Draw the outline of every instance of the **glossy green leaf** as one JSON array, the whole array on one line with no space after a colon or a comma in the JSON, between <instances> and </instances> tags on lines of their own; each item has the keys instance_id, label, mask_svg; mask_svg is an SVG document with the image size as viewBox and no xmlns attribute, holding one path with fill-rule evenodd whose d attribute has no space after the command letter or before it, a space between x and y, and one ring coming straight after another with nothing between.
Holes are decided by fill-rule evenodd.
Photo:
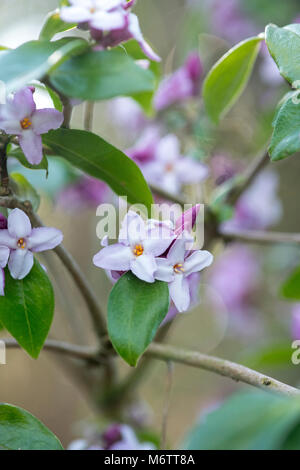
<instances>
[{"instance_id":1,"label":"glossy green leaf","mask_svg":"<svg viewBox=\"0 0 300 470\"><path fill-rule=\"evenodd\" d=\"M30 413L18 407L8 404L0 404L0 449L7 450L63 450L62 446L57 437L42 423Z\"/></svg>"},{"instance_id":2,"label":"glossy green leaf","mask_svg":"<svg viewBox=\"0 0 300 470\"><path fill-rule=\"evenodd\" d=\"M285 281L281 288L281 292L282 296L288 299L295 300L300 300L300 267L298 267L298 268L294 270L290 277Z\"/></svg>"},{"instance_id":3,"label":"glossy green leaf","mask_svg":"<svg viewBox=\"0 0 300 470\"><path fill-rule=\"evenodd\" d=\"M39 40L48 40L52 39L55 34L63 32L68 31L75 28L76 24L67 23L61 20L60 17L59 8L54 11L49 13L46 18L45 22L40 33Z\"/></svg>"},{"instance_id":4,"label":"glossy green leaf","mask_svg":"<svg viewBox=\"0 0 300 470\"><path fill-rule=\"evenodd\" d=\"M189 434L184 443L183 448L189 450L279 450L286 447L300 449L300 441L291 440L295 431L300 425L300 398L285 397L261 391L257 392L239 393L232 396L214 411L206 414Z\"/></svg>"},{"instance_id":5,"label":"glossy green leaf","mask_svg":"<svg viewBox=\"0 0 300 470\"><path fill-rule=\"evenodd\" d=\"M271 24L266 27L265 35L268 48L270 53L277 65L280 73L284 78L292 84L298 82L297 87L300 88L300 34L299 27L295 25L288 25L287 27L281 28Z\"/></svg>"},{"instance_id":6,"label":"glossy green leaf","mask_svg":"<svg viewBox=\"0 0 300 470\"><path fill-rule=\"evenodd\" d=\"M5 296L0 297L0 321L8 332L15 338L23 349L27 351L30 356L37 358L47 337L53 319L54 309L54 292L50 281L46 273L39 263L35 260L33 268L27 276L22 280L14 280L10 275L8 269L5 269Z\"/></svg>"},{"instance_id":7,"label":"glossy green leaf","mask_svg":"<svg viewBox=\"0 0 300 470\"><path fill-rule=\"evenodd\" d=\"M46 174L48 171L48 161L46 156L44 154L42 161L37 165L33 165L29 163L23 152L20 147L14 146L10 146L7 153L8 153L8 157L12 157L17 159L24 167L35 170L40 170L42 169L46 171Z\"/></svg>"},{"instance_id":8,"label":"glossy green leaf","mask_svg":"<svg viewBox=\"0 0 300 470\"><path fill-rule=\"evenodd\" d=\"M14 194L22 201L30 201L32 207L35 212L38 210L40 203L40 199L39 195L36 190L21 173L10 173L10 182L13 188Z\"/></svg>"},{"instance_id":9,"label":"glossy green leaf","mask_svg":"<svg viewBox=\"0 0 300 470\"><path fill-rule=\"evenodd\" d=\"M51 76L51 82L55 89L69 97L93 101L102 100L124 95L133 97L142 93L154 91L155 85L155 78L151 71L144 69L135 63L135 61L123 50L116 49L108 51L91 51L87 53L69 60L59 67Z\"/></svg>"},{"instance_id":10,"label":"glossy green leaf","mask_svg":"<svg viewBox=\"0 0 300 470\"><path fill-rule=\"evenodd\" d=\"M216 123L231 109L244 90L247 84L259 51L260 43L263 38L257 37L253 37L238 44L227 52L212 68L206 78L203 87L203 96L207 112L211 119Z\"/></svg>"},{"instance_id":11,"label":"glossy green leaf","mask_svg":"<svg viewBox=\"0 0 300 470\"><path fill-rule=\"evenodd\" d=\"M275 161L283 159L291 155L300 150L300 91L298 92L294 92L292 97L285 101L280 108L277 113L273 123L274 129L269 149L269 153L272 161Z\"/></svg>"},{"instance_id":12,"label":"glossy green leaf","mask_svg":"<svg viewBox=\"0 0 300 470\"><path fill-rule=\"evenodd\" d=\"M115 349L122 358L131 366L136 366L138 360L153 339L159 326L168 312L169 304L169 295L167 283L159 281L152 283L147 283L136 278L130 271L122 276L114 286L110 294L108 305L108 329L110 338Z\"/></svg>"},{"instance_id":13,"label":"glossy green leaf","mask_svg":"<svg viewBox=\"0 0 300 470\"><path fill-rule=\"evenodd\" d=\"M129 202L144 204L149 212L153 203L152 194L140 170L133 161L119 150L96 135L90 132L78 130L59 129L43 135L43 141L55 154L63 157L74 166L94 177L105 181L119 196L127 196Z\"/></svg>"},{"instance_id":14,"label":"glossy green leaf","mask_svg":"<svg viewBox=\"0 0 300 470\"><path fill-rule=\"evenodd\" d=\"M6 84L6 89L7 93L14 91L28 84L33 80L37 80L50 73L72 55L79 53L88 47L88 43L81 39L73 39L68 38L53 42L43 41L30 41L13 50L8 51L0 55L0 80Z\"/></svg>"}]
</instances>

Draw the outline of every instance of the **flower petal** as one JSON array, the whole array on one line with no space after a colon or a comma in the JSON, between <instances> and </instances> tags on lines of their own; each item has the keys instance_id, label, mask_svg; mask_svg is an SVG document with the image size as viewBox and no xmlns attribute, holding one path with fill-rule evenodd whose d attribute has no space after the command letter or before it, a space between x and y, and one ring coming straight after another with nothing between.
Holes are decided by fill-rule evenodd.
<instances>
[{"instance_id":1,"label":"flower petal","mask_svg":"<svg viewBox=\"0 0 300 470\"><path fill-rule=\"evenodd\" d=\"M178 237L174 243L171 247L168 254L167 253L167 257L171 264L173 265L177 263L183 263L187 249L188 244L192 242L193 241L193 237L186 232L183 232L179 239Z\"/></svg>"},{"instance_id":2,"label":"flower petal","mask_svg":"<svg viewBox=\"0 0 300 470\"><path fill-rule=\"evenodd\" d=\"M23 151L26 158L31 164L36 165L40 163L43 157L42 146L42 140L40 136L34 133L31 129L26 129L28 130L23 131L19 138L19 143Z\"/></svg>"},{"instance_id":3,"label":"flower petal","mask_svg":"<svg viewBox=\"0 0 300 470\"><path fill-rule=\"evenodd\" d=\"M150 254L150 253L154 256L159 256L163 254L168 248L174 239L175 236L173 232L167 228L163 226L159 226L149 232L146 239L144 240L143 244L146 254Z\"/></svg>"},{"instance_id":4,"label":"flower petal","mask_svg":"<svg viewBox=\"0 0 300 470\"><path fill-rule=\"evenodd\" d=\"M55 109L47 108L43 108L45 109L40 109L35 112L32 117L32 128L36 134L42 134L47 133L51 129L57 129L62 125L63 121L63 114Z\"/></svg>"},{"instance_id":5,"label":"flower petal","mask_svg":"<svg viewBox=\"0 0 300 470\"><path fill-rule=\"evenodd\" d=\"M32 115L36 109L36 106L33 97L33 93L31 89L27 87L20 90L15 93L13 98L12 105L15 109L16 117L18 117L20 121L23 119Z\"/></svg>"},{"instance_id":6,"label":"flower petal","mask_svg":"<svg viewBox=\"0 0 300 470\"><path fill-rule=\"evenodd\" d=\"M94 29L107 31L114 30L123 29L126 25L126 17L123 11L116 11L110 12L100 11L95 13L90 21L90 24Z\"/></svg>"},{"instance_id":7,"label":"flower petal","mask_svg":"<svg viewBox=\"0 0 300 470\"><path fill-rule=\"evenodd\" d=\"M63 7L60 12L60 18L64 21L70 23L77 23L86 22L90 20L92 16L92 14L88 9L83 6L72 6L70 7Z\"/></svg>"},{"instance_id":8,"label":"flower petal","mask_svg":"<svg viewBox=\"0 0 300 470\"><path fill-rule=\"evenodd\" d=\"M176 274L174 280L169 284L169 288L170 296L174 303L178 311L181 312L188 310L190 303L190 297L189 286L188 281L184 278L183 274Z\"/></svg>"},{"instance_id":9,"label":"flower petal","mask_svg":"<svg viewBox=\"0 0 300 470\"><path fill-rule=\"evenodd\" d=\"M108 246L99 251L93 258L93 262L96 266L104 269L120 271L128 271L130 268L130 262L134 256L130 248L118 243L113 245Z\"/></svg>"},{"instance_id":10,"label":"flower petal","mask_svg":"<svg viewBox=\"0 0 300 470\"><path fill-rule=\"evenodd\" d=\"M140 27L138 18L135 14L131 13L130 12L129 17L128 16L129 22L128 29L132 37L137 40L145 54L151 60L159 62L161 61L161 59L152 49L149 44L145 41L142 33Z\"/></svg>"},{"instance_id":11,"label":"flower petal","mask_svg":"<svg viewBox=\"0 0 300 470\"><path fill-rule=\"evenodd\" d=\"M0 246L0 267L3 268L7 265L8 259L9 258L10 250L7 246Z\"/></svg>"},{"instance_id":12,"label":"flower petal","mask_svg":"<svg viewBox=\"0 0 300 470\"><path fill-rule=\"evenodd\" d=\"M52 249L61 243L63 239L63 235L61 231L55 228L49 227L41 227L32 229L31 235L27 239L27 248L34 252L39 252Z\"/></svg>"},{"instance_id":13,"label":"flower petal","mask_svg":"<svg viewBox=\"0 0 300 470\"><path fill-rule=\"evenodd\" d=\"M127 244L134 245L142 242L146 237L146 228L144 220L134 211L129 211L126 215L122 223L122 227L120 231L119 238L119 242Z\"/></svg>"},{"instance_id":14,"label":"flower petal","mask_svg":"<svg viewBox=\"0 0 300 470\"><path fill-rule=\"evenodd\" d=\"M173 267L170 263L166 258L156 258L156 262L157 268L154 274L155 279L166 282L170 282L174 280L174 276L175 276L174 272Z\"/></svg>"},{"instance_id":15,"label":"flower petal","mask_svg":"<svg viewBox=\"0 0 300 470\"><path fill-rule=\"evenodd\" d=\"M198 162L194 159L190 157L183 157L177 162L176 167L176 171L182 183L190 184L193 183L197 183L205 180L209 175L209 170L208 166L200 162Z\"/></svg>"},{"instance_id":16,"label":"flower petal","mask_svg":"<svg viewBox=\"0 0 300 470\"><path fill-rule=\"evenodd\" d=\"M4 296L5 294L4 290L5 286L5 276L4 269L1 268L0 271L0 296Z\"/></svg>"},{"instance_id":17,"label":"flower petal","mask_svg":"<svg viewBox=\"0 0 300 470\"><path fill-rule=\"evenodd\" d=\"M194 205L194 206L182 213L182 215L176 220L175 225L175 231L176 235L177 235L181 234L184 230L190 232L194 226L195 223L199 212L201 208L201 204L199 204Z\"/></svg>"},{"instance_id":18,"label":"flower petal","mask_svg":"<svg viewBox=\"0 0 300 470\"><path fill-rule=\"evenodd\" d=\"M4 105L0 105L0 129L7 133L8 134L14 134L19 135L22 131L21 125L19 120L9 119L7 119L7 118L1 110L1 106L6 106Z\"/></svg>"},{"instance_id":19,"label":"flower petal","mask_svg":"<svg viewBox=\"0 0 300 470\"><path fill-rule=\"evenodd\" d=\"M187 276L192 273L200 271L205 268L211 265L213 261L213 255L209 252L205 250L196 250L198 251L194 251L191 255L187 257L184 264L185 276Z\"/></svg>"},{"instance_id":20,"label":"flower petal","mask_svg":"<svg viewBox=\"0 0 300 470\"><path fill-rule=\"evenodd\" d=\"M157 267L156 263L153 256L145 254L142 255L135 258L131 261L130 267L133 273L140 279L146 282L153 283L155 279L154 278L154 273Z\"/></svg>"},{"instance_id":21,"label":"flower petal","mask_svg":"<svg viewBox=\"0 0 300 470\"><path fill-rule=\"evenodd\" d=\"M12 236L10 235L8 230L6 229L1 229L0 232L0 245L2 245L12 249L16 249L17 247L17 238L14 236Z\"/></svg>"},{"instance_id":22,"label":"flower petal","mask_svg":"<svg viewBox=\"0 0 300 470\"><path fill-rule=\"evenodd\" d=\"M27 250L18 249L11 252L9 259L8 266L11 276L15 279L23 279L30 271L33 265L34 258L33 257L33 253Z\"/></svg>"},{"instance_id":23,"label":"flower petal","mask_svg":"<svg viewBox=\"0 0 300 470\"><path fill-rule=\"evenodd\" d=\"M14 239L24 238L30 235L32 230L31 224L28 216L20 209L16 208L11 211L8 217L8 231L10 236L16 238ZM1 234L0 236L0 244L1 242Z\"/></svg>"},{"instance_id":24,"label":"flower petal","mask_svg":"<svg viewBox=\"0 0 300 470\"><path fill-rule=\"evenodd\" d=\"M177 136L173 134L169 134L162 138L159 143L157 147L156 154L156 158L167 163L175 163L178 158L179 158L180 154L180 145L179 140Z\"/></svg>"}]
</instances>

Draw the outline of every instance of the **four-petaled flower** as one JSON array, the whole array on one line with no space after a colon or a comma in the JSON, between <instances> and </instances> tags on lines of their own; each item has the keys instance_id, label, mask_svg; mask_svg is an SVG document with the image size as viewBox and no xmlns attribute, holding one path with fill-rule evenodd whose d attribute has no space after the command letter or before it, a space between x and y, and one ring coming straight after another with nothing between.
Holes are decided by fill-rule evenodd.
<instances>
[{"instance_id":1,"label":"four-petaled flower","mask_svg":"<svg viewBox=\"0 0 300 470\"><path fill-rule=\"evenodd\" d=\"M188 245L193 242L193 237L186 232L183 232L181 237L177 239L171 247L165 258L158 258L156 261L158 268L154 275L156 279L163 281L168 282L169 288L170 296L176 307L179 312L182 312L188 309L190 302L190 295L189 284L187 278L190 274L198 272L211 265L213 258L212 254L210 252L203 250L190 251Z\"/></svg>"},{"instance_id":2,"label":"four-petaled flower","mask_svg":"<svg viewBox=\"0 0 300 470\"><path fill-rule=\"evenodd\" d=\"M30 271L34 263L33 253L53 249L62 242L63 236L62 232L55 228L44 227L32 228L29 218L22 210L16 208L9 213L7 224L7 229L0 229L0 267L4 268L8 261L8 266L11 276L15 279L23 279Z\"/></svg>"},{"instance_id":3,"label":"four-petaled flower","mask_svg":"<svg viewBox=\"0 0 300 470\"><path fill-rule=\"evenodd\" d=\"M157 268L155 258L163 254L170 245L174 237L173 231L165 225L160 225L153 228L147 226L141 217L133 211L129 211L124 220L119 235L118 243L103 248L99 253L94 256L93 261L96 266L104 269L116 271L126 271L130 270L140 279L150 283L154 282L154 273Z\"/></svg>"},{"instance_id":4,"label":"four-petaled flower","mask_svg":"<svg viewBox=\"0 0 300 470\"><path fill-rule=\"evenodd\" d=\"M43 157L41 134L47 133L51 129L56 129L60 127L63 121L63 113L51 108L37 109L33 97L33 89L29 87L20 90L12 96L8 97L6 104L0 105L0 128L8 134L17 135L19 138L19 143L23 151L25 156L30 163L35 165L40 163Z\"/></svg>"}]
</instances>

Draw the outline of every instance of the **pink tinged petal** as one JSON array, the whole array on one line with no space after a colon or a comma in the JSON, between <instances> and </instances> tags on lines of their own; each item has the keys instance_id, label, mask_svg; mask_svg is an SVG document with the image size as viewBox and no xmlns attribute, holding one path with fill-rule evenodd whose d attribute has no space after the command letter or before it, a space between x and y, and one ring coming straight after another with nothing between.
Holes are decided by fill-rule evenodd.
<instances>
[{"instance_id":1,"label":"pink tinged petal","mask_svg":"<svg viewBox=\"0 0 300 470\"><path fill-rule=\"evenodd\" d=\"M100 11L93 15L90 21L90 25L94 28L102 31L102 30L106 31L122 29L126 26L126 17L123 11L116 11L110 12Z\"/></svg>"},{"instance_id":2,"label":"pink tinged petal","mask_svg":"<svg viewBox=\"0 0 300 470\"><path fill-rule=\"evenodd\" d=\"M124 271L128 271L130 268L130 263L134 256L130 248L118 243L104 248L93 257L93 263L98 267L109 270Z\"/></svg>"},{"instance_id":3,"label":"pink tinged petal","mask_svg":"<svg viewBox=\"0 0 300 470\"><path fill-rule=\"evenodd\" d=\"M63 121L63 113L53 109L44 108L36 111L32 117L32 128L36 134L42 134L47 133L51 129L57 129L62 125Z\"/></svg>"},{"instance_id":4,"label":"pink tinged petal","mask_svg":"<svg viewBox=\"0 0 300 470\"><path fill-rule=\"evenodd\" d=\"M0 213L0 230L3 229L7 229L7 219L4 215Z\"/></svg>"},{"instance_id":5,"label":"pink tinged petal","mask_svg":"<svg viewBox=\"0 0 300 470\"><path fill-rule=\"evenodd\" d=\"M164 253L170 245L174 239L175 235L170 233L172 232L168 229L164 229L163 226L150 231L147 236L147 238L143 242L144 249L146 254L151 254L154 256L158 256Z\"/></svg>"},{"instance_id":6,"label":"pink tinged petal","mask_svg":"<svg viewBox=\"0 0 300 470\"><path fill-rule=\"evenodd\" d=\"M129 20L128 30L132 37L137 40L146 56L151 60L159 62L161 61L161 58L156 54L145 40L144 41L143 35L140 28L138 17L134 14L130 13L128 18Z\"/></svg>"},{"instance_id":7,"label":"pink tinged petal","mask_svg":"<svg viewBox=\"0 0 300 470\"><path fill-rule=\"evenodd\" d=\"M43 157L42 146L42 140L40 136L34 133L31 129L26 129L28 130L23 131L19 138L19 143L23 151L25 156L30 164L36 165L40 163Z\"/></svg>"},{"instance_id":8,"label":"pink tinged petal","mask_svg":"<svg viewBox=\"0 0 300 470\"><path fill-rule=\"evenodd\" d=\"M136 1L137 0L130 0L126 2L124 7L126 8L124 9L128 9L131 8L135 5Z\"/></svg>"},{"instance_id":9,"label":"pink tinged petal","mask_svg":"<svg viewBox=\"0 0 300 470\"><path fill-rule=\"evenodd\" d=\"M0 267L3 268L7 265L8 259L9 258L10 250L7 246L0 246Z\"/></svg>"},{"instance_id":10,"label":"pink tinged petal","mask_svg":"<svg viewBox=\"0 0 300 470\"><path fill-rule=\"evenodd\" d=\"M157 269L156 270L154 274L155 279L166 282L170 282L174 280L174 276L175 276L173 268L173 265L165 258L156 258Z\"/></svg>"},{"instance_id":11,"label":"pink tinged petal","mask_svg":"<svg viewBox=\"0 0 300 470\"><path fill-rule=\"evenodd\" d=\"M196 205L186 211L176 220L175 225L175 231L176 235L180 234L185 230L189 232L191 231L194 226L196 222L197 217L200 210L201 206L200 204L196 204Z\"/></svg>"},{"instance_id":12,"label":"pink tinged petal","mask_svg":"<svg viewBox=\"0 0 300 470\"><path fill-rule=\"evenodd\" d=\"M31 224L29 219L27 215L20 209L17 208L12 210L8 217L8 231L10 236L18 240L20 238L24 238L30 235L32 230ZM0 244L1 242L1 231L0 233Z\"/></svg>"},{"instance_id":13,"label":"pink tinged petal","mask_svg":"<svg viewBox=\"0 0 300 470\"><path fill-rule=\"evenodd\" d=\"M29 88L23 88L14 94L12 105L15 108L16 116L17 117L21 120L32 115L36 109L36 106L33 97L33 93L31 89Z\"/></svg>"},{"instance_id":14,"label":"pink tinged petal","mask_svg":"<svg viewBox=\"0 0 300 470\"><path fill-rule=\"evenodd\" d=\"M4 296L5 294L4 290L5 288L5 274L4 269L0 268L0 296Z\"/></svg>"},{"instance_id":15,"label":"pink tinged petal","mask_svg":"<svg viewBox=\"0 0 300 470\"><path fill-rule=\"evenodd\" d=\"M33 265L34 260L32 252L27 250L22 249L18 249L11 252L9 259L8 266L11 276L15 279L23 279L30 271Z\"/></svg>"},{"instance_id":16,"label":"pink tinged petal","mask_svg":"<svg viewBox=\"0 0 300 470\"><path fill-rule=\"evenodd\" d=\"M1 114L1 109L0 112L0 129L2 130L8 134L14 134L19 135L22 131L21 125L19 120L13 120L15 119L7 120L7 119L3 117L2 119ZM1 105L4 106L6 105Z\"/></svg>"},{"instance_id":17,"label":"pink tinged petal","mask_svg":"<svg viewBox=\"0 0 300 470\"><path fill-rule=\"evenodd\" d=\"M188 234L189 233L183 232L183 233L181 237L177 239L171 247L167 256L168 260L174 265L178 263L183 263L187 249L188 245L193 241L193 237Z\"/></svg>"},{"instance_id":18,"label":"pink tinged petal","mask_svg":"<svg viewBox=\"0 0 300 470\"><path fill-rule=\"evenodd\" d=\"M27 248L34 252L39 252L52 249L59 245L63 239L63 235L61 231L55 228L47 227L40 227L32 229L31 235L27 239Z\"/></svg>"},{"instance_id":19,"label":"pink tinged petal","mask_svg":"<svg viewBox=\"0 0 300 470\"><path fill-rule=\"evenodd\" d=\"M4 229L0 230L0 245L7 246L8 248L15 249L17 248L17 239L15 236L11 236L8 231L7 229Z\"/></svg>"},{"instance_id":20,"label":"pink tinged petal","mask_svg":"<svg viewBox=\"0 0 300 470\"><path fill-rule=\"evenodd\" d=\"M125 216L122 222L118 240L119 242L124 244L129 245L129 226L132 220L136 218L137 217L137 213L133 211L130 210Z\"/></svg>"},{"instance_id":21,"label":"pink tinged petal","mask_svg":"<svg viewBox=\"0 0 300 470\"><path fill-rule=\"evenodd\" d=\"M68 23L78 23L85 22L89 21L92 17L92 14L89 9L88 9L83 6L74 6L76 5L69 7L63 7L60 12L60 18L64 21Z\"/></svg>"},{"instance_id":22,"label":"pink tinged petal","mask_svg":"<svg viewBox=\"0 0 300 470\"><path fill-rule=\"evenodd\" d=\"M187 279L184 278L183 274L176 274L174 279L169 285L169 290L170 296L176 307L179 312L182 312L188 310L190 303L190 298L189 285Z\"/></svg>"},{"instance_id":23,"label":"pink tinged petal","mask_svg":"<svg viewBox=\"0 0 300 470\"><path fill-rule=\"evenodd\" d=\"M154 273L156 269L157 266L153 256L145 254L142 255L137 257L136 257L131 261L130 266L131 271L140 279L146 282L153 283L155 279L154 278Z\"/></svg>"},{"instance_id":24,"label":"pink tinged petal","mask_svg":"<svg viewBox=\"0 0 300 470\"><path fill-rule=\"evenodd\" d=\"M213 261L213 256L210 252L203 250L197 250L192 253L185 261L184 266L184 272L185 276L187 276L192 273L200 271L205 268L211 265Z\"/></svg>"}]
</instances>

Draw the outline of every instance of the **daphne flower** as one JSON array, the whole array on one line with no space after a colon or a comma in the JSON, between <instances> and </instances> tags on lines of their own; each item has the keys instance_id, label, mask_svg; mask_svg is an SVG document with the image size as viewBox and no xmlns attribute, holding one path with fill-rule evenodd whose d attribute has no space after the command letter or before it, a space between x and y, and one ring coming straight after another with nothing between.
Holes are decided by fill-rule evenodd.
<instances>
[{"instance_id":1,"label":"daphne flower","mask_svg":"<svg viewBox=\"0 0 300 470\"><path fill-rule=\"evenodd\" d=\"M8 134L18 135L19 139L19 143L28 161L32 164L39 164L43 158L41 134L47 133L51 129L56 129L60 127L63 121L63 113L53 109L36 109L36 105L33 98L33 92L31 88L24 88L17 92L12 96L7 99L7 103L0 105L0 128Z\"/></svg>"},{"instance_id":2,"label":"daphne flower","mask_svg":"<svg viewBox=\"0 0 300 470\"><path fill-rule=\"evenodd\" d=\"M63 236L60 230L53 228L44 227L36 228L32 228L29 218L24 212L19 209L13 209L8 217L8 228L0 230L0 267L4 259L8 258L7 253L9 249L8 267L11 275L14 279L23 279L30 271L33 265L34 260L33 255L34 252L40 252L54 248L62 242ZM1 256L1 249L2 250L2 259Z\"/></svg>"},{"instance_id":3,"label":"daphne flower","mask_svg":"<svg viewBox=\"0 0 300 470\"><path fill-rule=\"evenodd\" d=\"M141 167L143 173L148 182L158 185L163 189L173 194L179 193L183 184L189 184L198 183L204 180L208 177L209 171L208 167L202 163L190 157L183 157L180 153L180 146L178 138L174 134L170 134L161 139L157 146L154 160L144 164Z\"/></svg>"},{"instance_id":4,"label":"daphne flower","mask_svg":"<svg viewBox=\"0 0 300 470\"><path fill-rule=\"evenodd\" d=\"M93 261L96 266L107 270L118 271L126 271L130 270L140 279L150 283L154 283L154 273L157 268L155 258L163 254L170 245L175 236L169 228L162 226L152 229L147 229L147 226L141 217L133 211L129 211L124 220L119 235L118 243L103 248L99 253L94 256Z\"/></svg>"},{"instance_id":5,"label":"daphne flower","mask_svg":"<svg viewBox=\"0 0 300 470\"><path fill-rule=\"evenodd\" d=\"M212 254L204 250L188 251L187 246L194 240L187 232L183 232L181 237L177 239L171 247L166 257L167 258L158 258L156 261L158 268L154 273L155 279L168 282L169 288L170 296L176 307L179 312L185 311L189 308L190 302L190 292L187 277L193 273L198 272L211 265L213 258Z\"/></svg>"}]
</instances>

